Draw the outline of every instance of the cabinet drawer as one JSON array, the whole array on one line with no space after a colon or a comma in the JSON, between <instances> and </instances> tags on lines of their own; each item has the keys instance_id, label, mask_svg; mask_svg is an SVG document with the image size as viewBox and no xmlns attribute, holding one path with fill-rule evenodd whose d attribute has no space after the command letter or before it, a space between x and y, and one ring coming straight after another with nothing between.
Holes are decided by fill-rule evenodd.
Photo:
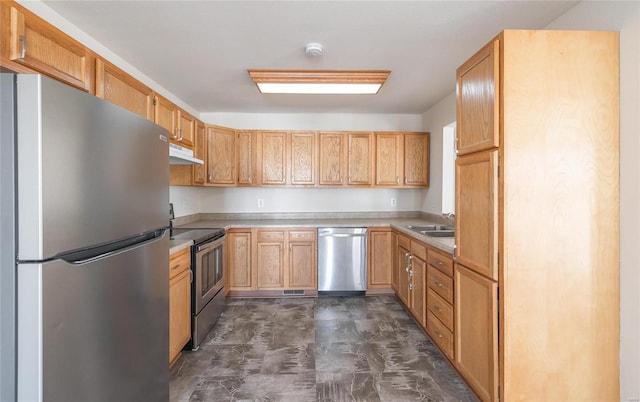
<instances>
[{"instance_id":1,"label":"cabinet drawer","mask_svg":"<svg viewBox=\"0 0 640 402\"><path fill-rule=\"evenodd\" d=\"M452 256L448 256L434 250L430 248L428 258L428 264L438 269L447 275L453 278L453 263Z\"/></svg>"},{"instance_id":2,"label":"cabinet drawer","mask_svg":"<svg viewBox=\"0 0 640 402\"><path fill-rule=\"evenodd\" d=\"M454 357L454 351L453 334L446 327L442 325L434 315L429 311L427 315L427 331L431 337L434 341L448 358L453 361Z\"/></svg>"},{"instance_id":3,"label":"cabinet drawer","mask_svg":"<svg viewBox=\"0 0 640 402\"><path fill-rule=\"evenodd\" d=\"M258 231L257 239L259 243L260 242L267 241L267 242L272 241L284 241L284 231Z\"/></svg>"},{"instance_id":4,"label":"cabinet drawer","mask_svg":"<svg viewBox=\"0 0 640 402\"><path fill-rule=\"evenodd\" d=\"M186 248L173 254L170 256L169 265L170 273L169 277L171 278L190 268L191 259L190 248Z\"/></svg>"},{"instance_id":5,"label":"cabinet drawer","mask_svg":"<svg viewBox=\"0 0 640 402\"><path fill-rule=\"evenodd\" d=\"M449 303L453 304L453 280L440 271L435 268L431 266L428 266L427 271L427 279L428 287L432 289Z\"/></svg>"},{"instance_id":6,"label":"cabinet drawer","mask_svg":"<svg viewBox=\"0 0 640 402\"><path fill-rule=\"evenodd\" d=\"M314 241L315 239L315 232L313 231L290 231L289 233L289 237L290 241Z\"/></svg>"},{"instance_id":7,"label":"cabinet drawer","mask_svg":"<svg viewBox=\"0 0 640 402\"><path fill-rule=\"evenodd\" d=\"M430 311L451 331L453 331L454 313L453 306L444 299L437 294L433 289L429 288L427 296L427 306Z\"/></svg>"},{"instance_id":8,"label":"cabinet drawer","mask_svg":"<svg viewBox=\"0 0 640 402\"><path fill-rule=\"evenodd\" d=\"M404 236L400 235L398 235L397 240L398 246L401 246L407 250L410 250L410 243L411 245L410 239Z\"/></svg>"},{"instance_id":9,"label":"cabinet drawer","mask_svg":"<svg viewBox=\"0 0 640 402\"><path fill-rule=\"evenodd\" d=\"M411 241L411 254L419 258L424 261L428 260L427 259L427 251L426 246L421 243L415 242L416 241Z\"/></svg>"}]
</instances>

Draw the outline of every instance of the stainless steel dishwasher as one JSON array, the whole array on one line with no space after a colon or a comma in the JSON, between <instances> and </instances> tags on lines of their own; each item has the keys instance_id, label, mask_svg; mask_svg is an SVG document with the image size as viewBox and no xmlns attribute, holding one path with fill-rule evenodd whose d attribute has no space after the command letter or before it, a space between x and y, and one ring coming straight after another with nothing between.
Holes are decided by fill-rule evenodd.
<instances>
[{"instance_id":1,"label":"stainless steel dishwasher","mask_svg":"<svg viewBox=\"0 0 640 402\"><path fill-rule=\"evenodd\" d=\"M366 292L366 284L367 228L347 228L342 227L338 228L318 228L318 292L342 293L349 294L362 293Z\"/></svg>"}]
</instances>

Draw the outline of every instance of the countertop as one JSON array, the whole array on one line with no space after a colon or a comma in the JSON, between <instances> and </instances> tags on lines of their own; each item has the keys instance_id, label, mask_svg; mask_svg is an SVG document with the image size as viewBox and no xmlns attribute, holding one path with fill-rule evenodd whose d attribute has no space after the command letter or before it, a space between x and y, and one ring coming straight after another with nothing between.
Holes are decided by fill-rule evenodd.
<instances>
[{"instance_id":1,"label":"countertop","mask_svg":"<svg viewBox=\"0 0 640 402\"><path fill-rule=\"evenodd\" d=\"M409 225L417 225L421 226L441 224L431 221L418 218L356 218L352 219L338 218L336 219L326 218L320 219L246 219L224 220L201 220L178 226L174 228L187 228L192 229L215 228L233 229L242 228L278 228L301 227L317 228L320 227L391 227L415 239L448 253L453 254L454 246L454 238L440 238L432 237L420 234L409 229Z\"/></svg>"},{"instance_id":2,"label":"countertop","mask_svg":"<svg viewBox=\"0 0 640 402\"><path fill-rule=\"evenodd\" d=\"M169 243L170 248L169 251L169 255L171 255L177 252L189 247L193 244L193 240L170 240Z\"/></svg>"}]
</instances>

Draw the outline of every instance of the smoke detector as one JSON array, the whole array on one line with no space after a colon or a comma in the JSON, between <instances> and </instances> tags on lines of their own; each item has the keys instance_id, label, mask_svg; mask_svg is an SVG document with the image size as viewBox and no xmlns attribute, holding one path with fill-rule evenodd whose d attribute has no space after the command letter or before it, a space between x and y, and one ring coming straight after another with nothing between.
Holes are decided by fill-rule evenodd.
<instances>
[{"instance_id":1,"label":"smoke detector","mask_svg":"<svg viewBox=\"0 0 640 402\"><path fill-rule=\"evenodd\" d=\"M321 56L323 53L323 48L321 44L317 43L308 43L305 47L305 52L307 56L314 57Z\"/></svg>"}]
</instances>

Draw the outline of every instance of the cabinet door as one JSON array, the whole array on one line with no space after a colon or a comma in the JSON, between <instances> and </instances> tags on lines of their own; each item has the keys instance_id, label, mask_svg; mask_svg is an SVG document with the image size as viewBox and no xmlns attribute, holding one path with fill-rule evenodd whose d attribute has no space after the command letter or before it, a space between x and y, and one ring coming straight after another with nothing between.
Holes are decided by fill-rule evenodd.
<instances>
[{"instance_id":1,"label":"cabinet door","mask_svg":"<svg viewBox=\"0 0 640 402\"><path fill-rule=\"evenodd\" d=\"M192 148L194 144L195 128L196 121L194 117L185 112L181 110L179 112L179 132L178 141L180 145L185 147Z\"/></svg>"},{"instance_id":2,"label":"cabinet door","mask_svg":"<svg viewBox=\"0 0 640 402\"><path fill-rule=\"evenodd\" d=\"M404 153L403 155L404 138L401 133L376 133L376 141L375 145L376 151L376 167L375 171L376 177L375 186L395 187L401 185L401 180L404 176L403 170L404 164Z\"/></svg>"},{"instance_id":3,"label":"cabinet door","mask_svg":"<svg viewBox=\"0 0 640 402\"><path fill-rule=\"evenodd\" d=\"M455 227L456 261L465 266L487 277L498 280L498 214L498 150L493 150L456 158L456 218Z\"/></svg>"},{"instance_id":4,"label":"cabinet door","mask_svg":"<svg viewBox=\"0 0 640 402\"><path fill-rule=\"evenodd\" d=\"M235 133L232 129L216 126L207 126L207 184L211 185L230 186L234 186L236 182L235 169Z\"/></svg>"},{"instance_id":5,"label":"cabinet door","mask_svg":"<svg viewBox=\"0 0 640 402\"><path fill-rule=\"evenodd\" d=\"M264 131L260 135L259 141L261 172L261 185L285 185L287 176L286 172L287 150L287 133L279 131L275 132Z\"/></svg>"},{"instance_id":6,"label":"cabinet door","mask_svg":"<svg viewBox=\"0 0 640 402\"><path fill-rule=\"evenodd\" d=\"M10 60L88 92L92 92L92 69L91 63L92 55L90 50L35 15L12 6L9 10L9 20L2 23L9 22L10 27L9 38L9 56ZM7 6L10 2L3 2L3 8ZM6 8L2 12L8 12Z\"/></svg>"},{"instance_id":7,"label":"cabinet door","mask_svg":"<svg viewBox=\"0 0 640 402\"><path fill-rule=\"evenodd\" d=\"M319 135L319 184L326 186L342 186L344 183L345 158L344 154L345 148L345 134L337 132L321 132Z\"/></svg>"},{"instance_id":8,"label":"cabinet door","mask_svg":"<svg viewBox=\"0 0 640 402\"><path fill-rule=\"evenodd\" d=\"M177 106L166 99L158 95L154 96L154 119L155 123L163 127L169 131L171 142L177 143L179 138L178 119L179 110Z\"/></svg>"},{"instance_id":9,"label":"cabinet door","mask_svg":"<svg viewBox=\"0 0 640 402\"><path fill-rule=\"evenodd\" d=\"M408 273L410 265L410 254L409 249L399 244L398 249L397 257L399 269L398 288L398 297L406 306L410 306L409 299L409 288L410 278ZM398 236L399 240L402 236Z\"/></svg>"},{"instance_id":10,"label":"cabinet door","mask_svg":"<svg viewBox=\"0 0 640 402\"><path fill-rule=\"evenodd\" d=\"M110 102L122 107L147 119L153 121L153 93L151 89L115 66L99 58L96 61L96 86L95 95Z\"/></svg>"},{"instance_id":11,"label":"cabinet door","mask_svg":"<svg viewBox=\"0 0 640 402\"><path fill-rule=\"evenodd\" d=\"M316 168L316 163L317 135L313 132L292 132L290 135L290 185L299 185L312 186L316 184L316 178L315 174Z\"/></svg>"},{"instance_id":12,"label":"cabinet door","mask_svg":"<svg viewBox=\"0 0 640 402\"><path fill-rule=\"evenodd\" d=\"M257 148L257 133L254 131L237 131L237 169L238 175L237 180L237 184L241 186L250 186L255 184L254 175L255 177Z\"/></svg>"},{"instance_id":13,"label":"cabinet door","mask_svg":"<svg viewBox=\"0 0 640 402\"><path fill-rule=\"evenodd\" d=\"M391 282L393 259L393 252L392 235L390 230L369 230L368 235L369 240L368 275L368 288L390 288Z\"/></svg>"},{"instance_id":14,"label":"cabinet door","mask_svg":"<svg viewBox=\"0 0 640 402\"><path fill-rule=\"evenodd\" d=\"M499 41L495 40L484 47L457 70L457 154L462 155L499 146L499 90Z\"/></svg>"},{"instance_id":15,"label":"cabinet door","mask_svg":"<svg viewBox=\"0 0 640 402\"><path fill-rule=\"evenodd\" d=\"M317 290L317 255L316 236L315 231L305 231L291 230L289 233L289 276L289 281L288 286L290 289L313 290Z\"/></svg>"},{"instance_id":16,"label":"cabinet door","mask_svg":"<svg viewBox=\"0 0 640 402\"><path fill-rule=\"evenodd\" d=\"M455 363L457 368L481 399L485 401L492 401L497 400L498 376L498 326L497 293L498 287L496 282L483 277L456 263L454 270L455 276L455 352Z\"/></svg>"},{"instance_id":17,"label":"cabinet door","mask_svg":"<svg viewBox=\"0 0 640 402\"><path fill-rule=\"evenodd\" d=\"M169 289L169 359L171 364L179 354L182 349L191 337L191 293L190 270L187 269L170 280Z\"/></svg>"},{"instance_id":18,"label":"cabinet door","mask_svg":"<svg viewBox=\"0 0 640 402\"><path fill-rule=\"evenodd\" d=\"M227 236L227 242L228 258L227 262L228 268L226 275L228 285L230 290L248 290L256 288L252 275L251 243L251 232L240 232L230 231Z\"/></svg>"},{"instance_id":19,"label":"cabinet door","mask_svg":"<svg viewBox=\"0 0 640 402\"><path fill-rule=\"evenodd\" d=\"M429 183L429 137L428 133L416 133L410 134L408 133L404 135L404 186L427 187Z\"/></svg>"},{"instance_id":20,"label":"cabinet door","mask_svg":"<svg viewBox=\"0 0 640 402\"><path fill-rule=\"evenodd\" d=\"M411 260L410 277L410 309L417 321L424 327L426 326L426 289L425 285L426 277L426 262L418 257L414 256Z\"/></svg>"},{"instance_id":21,"label":"cabinet door","mask_svg":"<svg viewBox=\"0 0 640 402\"><path fill-rule=\"evenodd\" d=\"M206 127L204 123L197 120L194 139L194 154L195 158L203 160L205 164L198 164L193 166L193 185L203 185L206 180L207 163L206 152Z\"/></svg>"},{"instance_id":22,"label":"cabinet door","mask_svg":"<svg viewBox=\"0 0 640 402\"><path fill-rule=\"evenodd\" d=\"M397 295L399 288L398 283L399 279L400 267L398 257L398 248L397 243L398 235L396 232L392 232L391 236L392 256L392 271L391 284L393 289Z\"/></svg>"},{"instance_id":23,"label":"cabinet door","mask_svg":"<svg viewBox=\"0 0 640 402\"><path fill-rule=\"evenodd\" d=\"M284 289L285 284L284 271L285 264L284 241L284 231L257 230L257 245L256 249L257 253L256 258L258 289Z\"/></svg>"},{"instance_id":24,"label":"cabinet door","mask_svg":"<svg viewBox=\"0 0 640 402\"><path fill-rule=\"evenodd\" d=\"M348 133L348 140L347 167L347 184L351 186L371 186L373 175L373 142L371 133Z\"/></svg>"}]
</instances>

